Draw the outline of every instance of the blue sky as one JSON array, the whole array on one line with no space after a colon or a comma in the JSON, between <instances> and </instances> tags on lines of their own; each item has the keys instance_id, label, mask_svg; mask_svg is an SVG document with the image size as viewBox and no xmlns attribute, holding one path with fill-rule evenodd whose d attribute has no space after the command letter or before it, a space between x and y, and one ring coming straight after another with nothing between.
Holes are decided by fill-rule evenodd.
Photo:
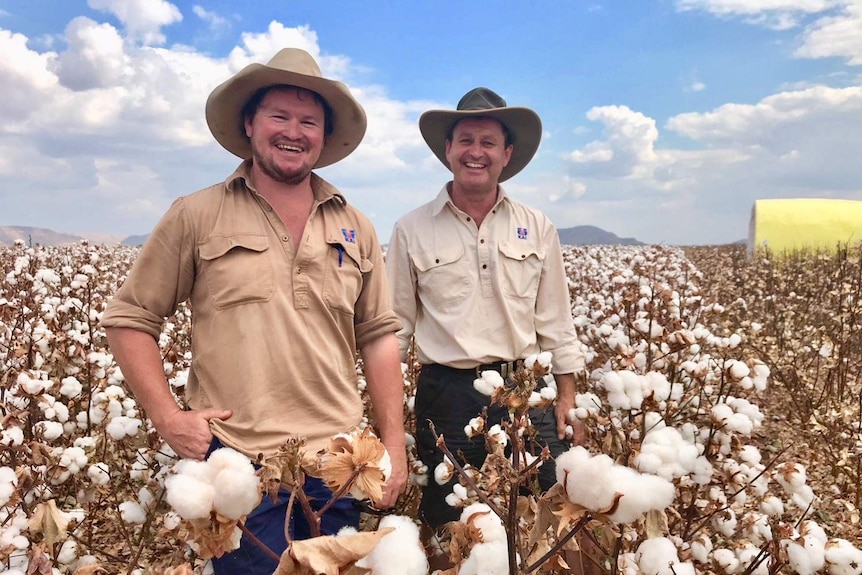
<instances>
[{"instance_id":1,"label":"blue sky","mask_svg":"<svg viewBox=\"0 0 862 575\"><path fill-rule=\"evenodd\" d=\"M512 105L532 107L542 117L545 133L536 159L505 186L511 196L546 211L559 228L588 224L645 242L683 245L733 242L746 237L752 201L761 197L862 198L862 0L723 0L455 2L407 2L233 1L169 2L162 0L0 0L0 117L0 225L27 225L103 237L147 233L175 198L224 179L239 162L211 139L202 110L209 91L250 62L264 62L283 46L303 47L317 58L326 75L345 81L368 112L369 128L361 147L347 160L319 171L371 218L385 243L398 216L434 197L449 175L426 147L416 126L419 115L429 108L453 108L464 92L481 85L494 89Z\"/></svg>"}]
</instances>

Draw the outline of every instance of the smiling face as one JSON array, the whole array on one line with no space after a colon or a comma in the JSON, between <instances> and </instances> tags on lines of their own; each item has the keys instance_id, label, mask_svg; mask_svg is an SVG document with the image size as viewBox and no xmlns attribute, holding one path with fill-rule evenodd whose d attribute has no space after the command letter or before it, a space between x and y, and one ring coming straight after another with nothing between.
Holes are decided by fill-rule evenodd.
<instances>
[{"instance_id":1,"label":"smiling face","mask_svg":"<svg viewBox=\"0 0 862 575\"><path fill-rule=\"evenodd\" d=\"M446 157L453 175L454 186L466 192L477 193L495 192L501 172L509 162L514 146L506 144L506 137L502 124L493 118L470 117L459 121L454 127L451 139L446 141Z\"/></svg>"},{"instance_id":2,"label":"smiling face","mask_svg":"<svg viewBox=\"0 0 862 575\"><path fill-rule=\"evenodd\" d=\"M251 144L253 162L252 171L282 184L296 185L308 178L313 167L317 163L324 145L325 110L315 93L299 88L286 86L269 89L252 115L245 117L244 127Z\"/></svg>"}]
</instances>

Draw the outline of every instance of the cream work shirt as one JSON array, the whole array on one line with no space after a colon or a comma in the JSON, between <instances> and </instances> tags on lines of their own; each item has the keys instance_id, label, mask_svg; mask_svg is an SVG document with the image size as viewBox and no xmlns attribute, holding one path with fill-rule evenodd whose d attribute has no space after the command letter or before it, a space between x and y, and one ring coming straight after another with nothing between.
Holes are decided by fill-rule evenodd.
<instances>
[{"instance_id":1,"label":"cream work shirt","mask_svg":"<svg viewBox=\"0 0 862 575\"><path fill-rule=\"evenodd\" d=\"M394 309L403 326L397 335L403 360L414 336L419 363L435 363L457 368L470 368L487 363L520 359L541 351L553 352L553 372L558 374L578 372L584 369L584 355L573 324L567 280L557 230L542 212L513 201L499 188L498 200L479 228L467 214L455 207L450 198L447 184L434 200L403 216L396 224L387 250L386 263Z\"/></svg>"},{"instance_id":2,"label":"cream work shirt","mask_svg":"<svg viewBox=\"0 0 862 575\"><path fill-rule=\"evenodd\" d=\"M313 173L311 177L315 201L302 238L294 251L287 228L266 200L249 187L248 162L244 162L225 182L177 199L155 228L135 262L129 276L109 304L101 322L104 327L124 327L143 331L158 339L165 319L186 299L192 307L192 363L185 392L188 405L194 409L214 408L231 409L232 418L211 421L213 433L225 444L254 458L258 453L272 453L291 436L306 436L311 452L326 446L329 437L359 424L364 409L357 389L356 350L384 334L396 332L400 325L391 308L380 244L370 221L348 204L335 188Z\"/></svg>"}]
</instances>

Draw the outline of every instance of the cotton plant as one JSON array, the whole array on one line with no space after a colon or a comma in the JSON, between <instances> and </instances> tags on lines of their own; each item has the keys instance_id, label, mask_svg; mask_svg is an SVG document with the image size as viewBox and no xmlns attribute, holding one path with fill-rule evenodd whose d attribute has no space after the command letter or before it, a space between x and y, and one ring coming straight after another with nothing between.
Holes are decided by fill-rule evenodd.
<instances>
[{"instance_id":1,"label":"cotton plant","mask_svg":"<svg viewBox=\"0 0 862 575\"><path fill-rule=\"evenodd\" d=\"M165 480L166 499L171 508L185 521L179 526L188 532L193 549L204 559L218 557L239 547L242 531L239 523L259 504L261 496L260 480L251 461L244 455L230 448L216 449L205 461L182 459L174 465L172 472Z\"/></svg>"}]
</instances>

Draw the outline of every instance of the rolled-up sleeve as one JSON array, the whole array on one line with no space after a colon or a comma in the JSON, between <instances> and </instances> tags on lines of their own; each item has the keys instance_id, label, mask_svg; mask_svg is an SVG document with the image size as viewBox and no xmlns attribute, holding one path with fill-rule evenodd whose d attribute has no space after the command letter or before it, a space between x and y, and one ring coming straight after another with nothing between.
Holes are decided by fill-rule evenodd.
<instances>
[{"instance_id":1,"label":"rolled-up sleeve","mask_svg":"<svg viewBox=\"0 0 862 575\"><path fill-rule=\"evenodd\" d=\"M195 242L192 224L185 209L183 198L176 200L159 222L143 246L126 280L109 302L101 321L102 327L124 327L146 332L157 340L166 318L173 314L179 304L188 298L193 287L195 274Z\"/></svg>"},{"instance_id":2,"label":"rolled-up sleeve","mask_svg":"<svg viewBox=\"0 0 862 575\"><path fill-rule=\"evenodd\" d=\"M402 326L392 308L382 249L378 239L369 223L368 241L371 248L369 255L371 269L363 276L363 286L355 307L355 320L354 328L357 348L361 348L366 344L388 333L397 332Z\"/></svg>"},{"instance_id":3,"label":"rolled-up sleeve","mask_svg":"<svg viewBox=\"0 0 862 575\"><path fill-rule=\"evenodd\" d=\"M547 250L541 274L536 303L535 327L537 336L537 342L540 349L553 353L552 370L554 374L579 373L585 369L585 355L577 336L572 314L570 297L558 233L554 226L549 221L544 229L543 237Z\"/></svg>"},{"instance_id":4,"label":"rolled-up sleeve","mask_svg":"<svg viewBox=\"0 0 862 575\"><path fill-rule=\"evenodd\" d=\"M416 317L418 310L416 284L416 275L410 261L407 238L399 223L396 223L389 244L386 257L386 268L394 312L402 324L397 334L401 359L405 360L415 329Z\"/></svg>"}]
</instances>

